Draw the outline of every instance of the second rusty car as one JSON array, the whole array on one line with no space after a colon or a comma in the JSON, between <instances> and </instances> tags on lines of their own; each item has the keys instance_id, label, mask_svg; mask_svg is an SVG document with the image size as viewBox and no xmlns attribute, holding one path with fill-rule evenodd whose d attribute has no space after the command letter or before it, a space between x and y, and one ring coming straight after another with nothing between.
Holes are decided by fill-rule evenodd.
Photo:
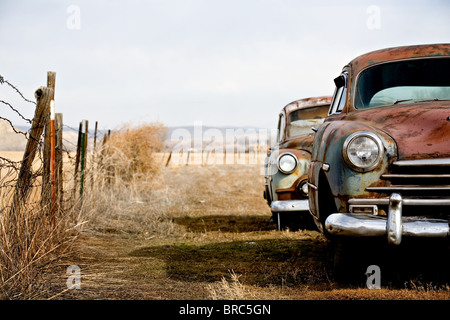
<instances>
[{"instance_id":1,"label":"second rusty car","mask_svg":"<svg viewBox=\"0 0 450 320\"><path fill-rule=\"evenodd\" d=\"M341 244L352 242L357 238L385 239L385 243L398 246L404 238L415 239L449 239L450 201L450 44L434 44L389 48L368 53L357 57L344 67L340 76L335 79L336 88L328 117L318 130L315 137L309 174L309 192L310 210L319 229L329 238ZM342 255L346 250L340 245L335 254ZM344 239L353 239L353 241L340 241ZM343 257L337 256L338 262Z\"/></svg>"},{"instance_id":2,"label":"second rusty car","mask_svg":"<svg viewBox=\"0 0 450 320\"><path fill-rule=\"evenodd\" d=\"M289 103L281 110L278 119L276 142L271 148L265 162L265 187L264 196L271 208L273 219L279 230L286 228L295 229L314 226L309 211L307 176L311 156L312 144L314 137L313 127L319 126L327 115L332 97L322 96L301 99Z\"/></svg>"}]
</instances>

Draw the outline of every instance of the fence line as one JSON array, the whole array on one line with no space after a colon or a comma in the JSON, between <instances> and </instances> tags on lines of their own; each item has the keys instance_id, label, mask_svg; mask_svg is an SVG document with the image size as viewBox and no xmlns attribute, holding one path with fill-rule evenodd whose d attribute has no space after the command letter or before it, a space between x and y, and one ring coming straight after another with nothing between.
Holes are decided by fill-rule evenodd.
<instances>
[{"instance_id":1,"label":"fence line","mask_svg":"<svg viewBox=\"0 0 450 320\"><path fill-rule=\"evenodd\" d=\"M55 130L51 132L50 127L50 104L54 101L56 72L47 72L47 86L38 88L35 93L36 102L26 98L18 88L0 75L0 86L5 85L24 101L33 104L36 109L32 120L28 119L10 102L0 100L0 105L6 106L23 120L30 124L31 128L26 132L15 127L12 121L4 117L0 117L0 122L5 121L15 135L20 135L25 138L26 146L21 160L13 160L6 157L0 156L0 195L3 200L0 204L0 214L5 213L12 214L27 202L41 207L51 218L52 224L56 224L56 217L64 211L68 205L72 206L79 200L83 193L84 183L87 167L87 147L89 136L86 125L83 140L84 147L83 164L81 168L81 181L78 172L80 163L78 152L75 158L71 155L68 146L76 146L78 151L81 141L76 145L72 142L63 138L63 129L68 128L75 131L75 129L63 124L63 118L61 113L56 113L54 122ZM69 167L74 166L73 177L64 165L63 152L67 157ZM72 182L75 190L80 183L80 197L75 193L63 191L71 188ZM94 147L97 141L97 122L95 122Z\"/></svg>"}]
</instances>

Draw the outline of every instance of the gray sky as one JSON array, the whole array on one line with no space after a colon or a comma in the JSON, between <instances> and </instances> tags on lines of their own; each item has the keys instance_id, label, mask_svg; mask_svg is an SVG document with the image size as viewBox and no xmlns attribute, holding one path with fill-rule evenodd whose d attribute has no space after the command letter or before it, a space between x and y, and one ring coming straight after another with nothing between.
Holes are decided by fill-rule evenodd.
<instances>
[{"instance_id":1,"label":"gray sky","mask_svg":"<svg viewBox=\"0 0 450 320\"><path fill-rule=\"evenodd\" d=\"M433 0L421 1L376 1L228 0L122 0L50 1L2 0L0 4L0 75L15 85L31 100L35 90L46 83L47 71L56 71L55 112L62 112L65 124L76 128L81 120L98 121L100 129L113 129L125 123L138 124L144 122L159 121L168 126L193 125L195 120L209 126L254 126L271 128L275 126L278 112L286 104L298 98L333 94L333 79L347 62L359 55L372 50L401 45L450 42L450 2ZM32 117L34 107L10 96L10 90L3 85L0 89L0 99L13 101L15 106L27 116ZM3 105L0 113L19 124L19 120L8 114Z\"/></svg>"}]
</instances>

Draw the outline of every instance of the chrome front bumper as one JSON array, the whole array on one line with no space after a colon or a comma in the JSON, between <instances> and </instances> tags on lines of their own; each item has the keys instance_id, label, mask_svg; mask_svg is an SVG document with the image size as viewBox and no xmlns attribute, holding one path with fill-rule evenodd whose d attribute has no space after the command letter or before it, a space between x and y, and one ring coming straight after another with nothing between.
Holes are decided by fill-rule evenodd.
<instances>
[{"instance_id":1,"label":"chrome front bumper","mask_svg":"<svg viewBox=\"0 0 450 320\"><path fill-rule=\"evenodd\" d=\"M393 193L389 200L389 208L387 217L365 214L337 213L329 215L325 222L325 228L330 234L342 236L367 237L368 236L387 236L387 240L389 244L399 245L402 240L402 236L423 237L432 238L444 238L450 236L450 228L448 220L434 219L422 219L418 217L402 217L402 206L403 202L402 198L399 194Z\"/></svg>"},{"instance_id":2,"label":"chrome front bumper","mask_svg":"<svg viewBox=\"0 0 450 320\"><path fill-rule=\"evenodd\" d=\"M271 204L271 211L274 212L289 212L304 211L308 211L309 213L309 204L308 200L285 200L283 201L273 201Z\"/></svg>"}]
</instances>

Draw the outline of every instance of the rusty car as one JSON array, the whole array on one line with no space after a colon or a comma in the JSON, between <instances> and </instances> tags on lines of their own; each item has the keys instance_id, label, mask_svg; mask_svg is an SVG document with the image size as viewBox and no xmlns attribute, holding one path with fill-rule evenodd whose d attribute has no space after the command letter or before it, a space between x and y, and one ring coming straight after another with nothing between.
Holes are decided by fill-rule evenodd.
<instances>
[{"instance_id":1,"label":"rusty car","mask_svg":"<svg viewBox=\"0 0 450 320\"><path fill-rule=\"evenodd\" d=\"M270 149L265 162L265 185L264 196L272 211L272 219L277 225L278 231L287 228L293 230L315 226L309 213L307 176L314 136L313 127L321 124L327 115L331 100L331 96L321 96L296 100L286 105L279 113L276 140L274 144Z\"/></svg>"},{"instance_id":2,"label":"rusty car","mask_svg":"<svg viewBox=\"0 0 450 320\"><path fill-rule=\"evenodd\" d=\"M335 254L335 267L344 262L345 250L352 252L347 244L371 239L377 242L381 241L389 248L397 247L404 241L427 241L432 238L446 243L449 237L450 199L450 44L435 44L395 47L373 51L357 57L344 66L341 73L334 81L335 89L328 117L316 131L308 177L310 211L318 228L328 239L337 244Z\"/></svg>"}]
</instances>

